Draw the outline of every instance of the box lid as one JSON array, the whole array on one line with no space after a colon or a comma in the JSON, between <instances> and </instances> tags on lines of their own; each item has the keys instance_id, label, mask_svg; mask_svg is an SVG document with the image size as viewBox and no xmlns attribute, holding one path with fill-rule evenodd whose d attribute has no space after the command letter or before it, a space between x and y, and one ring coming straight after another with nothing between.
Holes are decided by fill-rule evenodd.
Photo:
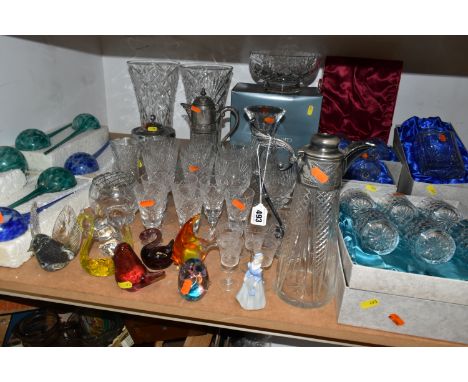
<instances>
[{"instance_id":1,"label":"box lid","mask_svg":"<svg viewBox=\"0 0 468 382\"><path fill-rule=\"evenodd\" d=\"M276 94L270 91L267 91L264 86L259 84L245 83L237 83L231 92L257 93ZM292 99L304 96L308 97L312 96L321 97L322 95L317 87L303 87L298 93L292 94L281 94L281 97L290 98Z\"/></svg>"}]
</instances>

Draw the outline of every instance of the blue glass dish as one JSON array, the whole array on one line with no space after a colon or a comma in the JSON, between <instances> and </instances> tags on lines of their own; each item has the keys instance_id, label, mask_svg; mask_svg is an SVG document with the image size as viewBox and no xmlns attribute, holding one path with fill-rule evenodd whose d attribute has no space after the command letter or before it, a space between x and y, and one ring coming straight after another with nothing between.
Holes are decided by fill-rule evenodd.
<instances>
[{"instance_id":1,"label":"blue glass dish","mask_svg":"<svg viewBox=\"0 0 468 382\"><path fill-rule=\"evenodd\" d=\"M378 160L374 160L367 157L361 157L355 160L351 165L344 177L346 179L355 180L385 184L395 184L388 169L384 163Z\"/></svg>"},{"instance_id":2,"label":"blue glass dish","mask_svg":"<svg viewBox=\"0 0 468 382\"><path fill-rule=\"evenodd\" d=\"M368 150L369 158L377 160L394 161L398 162L399 161L393 148L387 145L382 139L378 138L372 138L368 140L376 145L375 147Z\"/></svg>"},{"instance_id":3,"label":"blue glass dish","mask_svg":"<svg viewBox=\"0 0 468 382\"><path fill-rule=\"evenodd\" d=\"M27 231L28 227L28 222L20 213L13 209L6 207L0 207L0 242L12 240L20 236Z\"/></svg>"},{"instance_id":4,"label":"blue glass dish","mask_svg":"<svg viewBox=\"0 0 468 382\"><path fill-rule=\"evenodd\" d=\"M95 172L99 170L99 165L97 159L104 151L110 143L108 140L97 152L91 155L91 154L84 152L78 152L71 155L65 162L64 167L75 175L82 175L89 174Z\"/></svg>"},{"instance_id":5,"label":"blue glass dish","mask_svg":"<svg viewBox=\"0 0 468 382\"><path fill-rule=\"evenodd\" d=\"M5 207L0 207L0 242L8 241L13 240L25 233L28 228L30 219L30 212L21 214L17 211L11 208ZM73 191L61 197L38 208L37 209L37 214L57 203L67 197L73 194Z\"/></svg>"},{"instance_id":6,"label":"blue glass dish","mask_svg":"<svg viewBox=\"0 0 468 382\"><path fill-rule=\"evenodd\" d=\"M453 179L465 177L465 169L463 161L452 131L442 131L438 129L426 129L419 132L416 137L413 149L413 152L421 173L425 176L436 177L440 179Z\"/></svg>"},{"instance_id":7,"label":"blue glass dish","mask_svg":"<svg viewBox=\"0 0 468 382\"><path fill-rule=\"evenodd\" d=\"M413 179L418 182L437 184L449 184L468 183L468 151L458 136L455 130L451 124L443 121L438 117L421 118L414 116L405 121L396 129L396 133L400 139L403 151ZM458 152L460 155L462 163L457 162ZM462 174L464 172L463 176L455 178L450 176ZM453 138L454 142L453 146L449 141ZM435 174L434 176L428 174L430 173ZM459 167L463 166L463 170Z\"/></svg>"},{"instance_id":8,"label":"blue glass dish","mask_svg":"<svg viewBox=\"0 0 468 382\"><path fill-rule=\"evenodd\" d=\"M95 172L99 170L99 166L97 161L95 157L87 153L83 152L78 152L71 155L65 162L64 167L70 171L75 175L82 175Z\"/></svg>"}]
</instances>

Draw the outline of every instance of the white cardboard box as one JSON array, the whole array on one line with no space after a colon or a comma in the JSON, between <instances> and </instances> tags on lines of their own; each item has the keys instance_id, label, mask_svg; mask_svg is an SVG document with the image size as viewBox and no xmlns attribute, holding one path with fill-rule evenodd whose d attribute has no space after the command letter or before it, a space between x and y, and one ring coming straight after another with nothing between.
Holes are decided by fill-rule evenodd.
<instances>
[{"instance_id":1,"label":"white cardboard box","mask_svg":"<svg viewBox=\"0 0 468 382\"><path fill-rule=\"evenodd\" d=\"M73 208L76 214L89 205L89 201L88 196L91 179L78 177L77 184L74 188L60 192L41 195L33 200L18 207L17 210L22 213L29 212L33 202L36 201L39 207L40 207L69 194L71 194L38 214L41 232L50 236L56 219L64 206L68 204ZM28 251L31 241L31 234L29 229L14 240L0 242L0 266L5 267L17 268L30 259L32 253ZM31 182L22 192L23 195L29 192L32 186ZM19 197L23 196L20 193Z\"/></svg>"},{"instance_id":2,"label":"white cardboard box","mask_svg":"<svg viewBox=\"0 0 468 382\"><path fill-rule=\"evenodd\" d=\"M367 328L376 329L397 333L450 341L468 344L468 306L426 299L416 298L387 293L371 290L351 288L343 270L342 262L338 260L337 294L336 304L338 323ZM390 318L390 314L396 314L405 324L397 326Z\"/></svg>"},{"instance_id":3,"label":"white cardboard box","mask_svg":"<svg viewBox=\"0 0 468 382\"><path fill-rule=\"evenodd\" d=\"M401 172L398 184L397 191L409 195L441 197L445 199L464 201L468 200L468 183L450 184L434 184L415 181L412 177L400 139L397 125L393 138L393 146L396 153L402 164Z\"/></svg>"},{"instance_id":4,"label":"white cardboard box","mask_svg":"<svg viewBox=\"0 0 468 382\"><path fill-rule=\"evenodd\" d=\"M395 192L397 191L397 186L399 182L400 174L402 169L402 165L400 162L388 161L383 161L387 167L395 183L396 184L384 184L372 182L368 182L356 180L351 180L343 179L342 191L352 188L356 188L365 191L378 194L385 194Z\"/></svg>"},{"instance_id":5,"label":"white cardboard box","mask_svg":"<svg viewBox=\"0 0 468 382\"><path fill-rule=\"evenodd\" d=\"M107 126L102 126L99 129L86 131L69 141L60 146L55 150L45 156L43 153L51 147L35 151L22 151L27 161L30 170L39 172L53 166L63 167L69 156L77 152L85 152L91 154L93 154L101 148L109 139L109 131ZM74 130L69 128L51 138L52 147L54 145L71 134Z\"/></svg>"},{"instance_id":6,"label":"white cardboard box","mask_svg":"<svg viewBox=\"0 0 468 382\"><path fill-rule=\"evenodd\" d=\"M377 292L437 301L440 301L457 304L468 305L468 281L459 280L426 275L402 272L365 266L353 263L345 244L340 229L338 229L338 238L343 267L348 286L353 289L368 290ZM467 214L466 207L457 201L447 201L459 209L459 210L466 218ZM410 196L407 198L417 206L425 198ZM468 310L466 319L468 320Z\"/></svg>"}]
</instances>

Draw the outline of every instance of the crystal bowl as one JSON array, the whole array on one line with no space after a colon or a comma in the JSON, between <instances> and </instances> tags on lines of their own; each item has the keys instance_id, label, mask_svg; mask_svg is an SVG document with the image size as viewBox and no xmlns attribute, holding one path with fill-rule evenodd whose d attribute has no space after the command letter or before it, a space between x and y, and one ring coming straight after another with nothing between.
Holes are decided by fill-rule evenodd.
<instances>
[{"instance_id":1,"label":"crystal bowl","mask_svg":"<svg viewBox=\"0 0 468 382\"><path fill-rule=\"evenodd\" d=\"M310 53L290 51L252 51L250 54L250 60L249 65L250 73L254 81L265 86L269 90L282 93L294 93L300 91L300 87L310 85L315 79L319 71L321 59L321 55L317 53Z\"/></svg>"}]
</instances>

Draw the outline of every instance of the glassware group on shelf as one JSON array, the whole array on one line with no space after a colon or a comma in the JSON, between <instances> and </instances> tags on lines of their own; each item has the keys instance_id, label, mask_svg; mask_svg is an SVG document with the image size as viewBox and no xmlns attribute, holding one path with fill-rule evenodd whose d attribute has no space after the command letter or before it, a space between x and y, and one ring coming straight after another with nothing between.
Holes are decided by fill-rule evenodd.
<instances>
[{"instance_id":1,"label":"glassware group on shelf","mask_svg":"<svg viewBox=\"0 0 468 382\"><path fill-rule=\"evenodd\" d=\"M351 223L360 249L371 255L388 256L400 247L429 264L446 263L455 255L467 257L467 222L452 204L437 199L426 199L416 206L405 196L394 194L375 200L360 190L348 190L339 197L343 173L356 171L363 180L377 180L382 174L377 160L394 160L391 150L380 140L350 143L342 152L339 137L316 133L309 144L297 152L286 142L275 135L286 110L268 105L250 105L243 110L250 122L251 140L245 144L235 144L228 141L240 121L238 110L225 105L229 91L233 68L228 65L181 64L173 61L128 61L128 69L135 92L141 124L132 130L132 136L110 140L114 163L113 171L94 177L89 191L90 211L82 211L77 218L73 210L64 209L57 220L52 237L41 234L38 225L38 208L31 211L32 248L41 267L48 271L62 269L78 254L82 267L93 276L114 276L119 288L134 292L166 277L165 269L174 264L178 267L177 287L180 295L188 301L197 301L207 293L210 281L204 260L213 247L219 248L221 268L225 274L221 285L226 292L237 291L236 298L243 309L262 309L266 304L263 271L271 267L275 255L279 257L274 289L285 302L302 307L319 307L328 302L334 294L337 258L336 224L340 211ZM250 71L254 80L273 93L294 94L315 80L320 64L319 54L255 51L250 55ZM48 149L45 154L86 130L101 128L98 120L90 114L80 114L70 124L49 134L30 128L17 138L17 145L24 150ZM452 134L427 131L416 138L421 169L432 176L433 162L462 163ZM13 208L42 193L66 190L77 184L74 175L67 170L52 167L41 174L35 192L14 203L0 215L20 224L19 230L26 230L26 221ZM187 114L190 137L188 144L177 143L172 125L179 73L183 83L186 100L181 106ZM173 200L179 226L177 237L163 239L162 231L170 193ZM0 159L8 156L10 163L0 161L1 167L28 170L22 154L0 147ZM140 235L141 257L135 253L131 225L138 211L144 229ZM236 285L233 273L245 252L249 258L242 285ZM264 201L268 206L267 223L262 216L258 225L250 218L254 207L261 211ZM50 138L70 126L76 131L51 148ZM234 118L234 127L221 139L224 115L228 110ZM204 214L210 228L205 238L199 229ZM92 243L98 244L99 256L91 257ZM280 219L288 211L286 225ZM226 203L225 222L220 222ZM90 161L97 158L97 153L86 158Z\"/></svg>"}]
</instances>

